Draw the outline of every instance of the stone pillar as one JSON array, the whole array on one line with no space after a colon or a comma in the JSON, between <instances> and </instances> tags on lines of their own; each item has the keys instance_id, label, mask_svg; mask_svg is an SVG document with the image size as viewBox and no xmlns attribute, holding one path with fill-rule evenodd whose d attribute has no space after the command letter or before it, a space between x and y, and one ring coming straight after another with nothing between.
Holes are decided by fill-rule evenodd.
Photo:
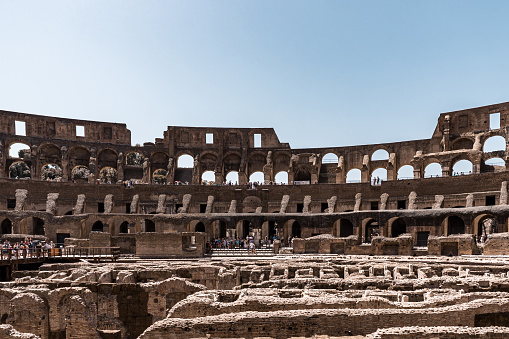
<instances>
[{"instance_id":1,"label":"stone pillar","mask_svg":"<svg viewBox=\"0 0 509 339\"><path fill-rule=\"evenodd\" d=\"M222 175L221 171L215 171L215 183L219 185L221 185L225 180Z\"/></svg>"},{"instance_id":2,"label":"stone pillar","mask_svg":"<svg viewBox=\"0 0 509 339\"><path fill-rule=\"evenodd\" d=\"M118 155L117 162L117 179L120 181L124 181L124 155L121 151Z\"/></svg>"},{"instance_id":3,"label":"stone pillar","mask_svg":"<svg viewBox=\"0 0 509 339\"><path fill-rule=\"evenodd\" d=\"M474 152L476 153L471 153L470 157L470 161L471 161L473 166L472 170L472 174L477 174L481 173L481 169L482 155L484 153L480 152Z\"/></svg>"},{"instance_id":4,"label":"stone pillar","mask_svg":"<svg viewBox=\"0 0 509 339\"><path fill-rule=\"evenodd\" d=\"M361 182L370 182L370 173L369 168L370 160L369 155L364 155L363 160L363 162L361 170Z\"/></svg>"},{"instance_id":5,"label":"stone pillar","mask_svg":"<svg viewBox=\"0 0 509 339\"><path fill-rule=\"evenodd\" d=\"M447 160L448 161L443 161L441 162L442 168L442 176L445 177L450 176L451 174L451 161Z\"/></svg>"},{"instance_id":6,"label":"stone pillar","mask_svg":"<svg viewBox=\"0 0 509 339\"><path fill-rule=\"evenodd\" d=\"M69 163L68 150L66 146L62 146L60 150L61 150L61 154L62 174L62 180L63 182L67 182L69 179Z\"/></svg>"},{"instance_id":7,"label":"stone pillar","mask_svg":"<svg viewBox=\"0 0 509 339\"><path fill-rule=\"evenodd\" d=\"M38 164L39 159L37 158L39 157L38 152L38 146L34 144L31 148L31 153L30 157L31 161L31 169L30 167L31 175L31 179L34 180L41 180L40 170Z\"/></svg>"}]
</instances>

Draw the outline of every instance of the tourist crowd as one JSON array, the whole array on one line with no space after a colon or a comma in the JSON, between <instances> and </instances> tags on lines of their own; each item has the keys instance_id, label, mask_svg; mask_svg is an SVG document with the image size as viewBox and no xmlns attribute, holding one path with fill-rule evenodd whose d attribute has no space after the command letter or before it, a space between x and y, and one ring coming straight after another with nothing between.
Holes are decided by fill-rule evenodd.
<instances>
[{"instance_id":1,"label":"tourist crowd","mask_svg":"<svg viewBox=\"0 0 509 339\"><path fill-rule=\"evenodd\" d=\"M1 246L2 250L2 254L4 258L10 256L20 256L24 255L30 257L36 254L41 255L42 253L46 253L51 249L55 248L53 241L47 242L36 240L32 240L32 238L25 237L24 241L12 243L6 240Z\"/></svg>"}]
</instances>

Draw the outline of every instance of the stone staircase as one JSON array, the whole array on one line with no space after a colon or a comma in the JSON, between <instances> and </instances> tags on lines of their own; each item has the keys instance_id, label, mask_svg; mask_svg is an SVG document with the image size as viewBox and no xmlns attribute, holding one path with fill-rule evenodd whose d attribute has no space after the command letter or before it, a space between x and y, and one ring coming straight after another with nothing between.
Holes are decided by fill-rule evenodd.
<instances>
[{"instance_id":1,"label":"stone staircase","mask_svg":"<svg viewBox=\"0 0 509 339\"><path fill-rule=\"evenodd\" d=\"M216 248L212 249L211 257L263 257L274 256L274 251L272 247L264 247L256 249L256 254L248 253L248 249L240 248L229 249L225 248Z\"/></svg>"}]
</instances>

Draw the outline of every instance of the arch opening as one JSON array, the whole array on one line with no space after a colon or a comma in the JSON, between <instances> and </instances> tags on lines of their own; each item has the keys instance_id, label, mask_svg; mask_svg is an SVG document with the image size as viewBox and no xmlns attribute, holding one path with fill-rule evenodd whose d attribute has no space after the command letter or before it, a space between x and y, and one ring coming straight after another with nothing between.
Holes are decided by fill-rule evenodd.
<instances>
[{"instance_id":1,"label":"arch opening","mask_svg":"<svg viewBox=\"0 0 509 339\"><path fill-rule=\"evenodd\" d=\"M380 229L379 224L376 220L372 219L366 222L365 230L364 243L371 243L372 239L377 236L380 236Z\"/></svg>"},{"instance_id":2,"label":"arch opening","mask_svg":"<svg viewBox=\"0 0 509 339\"><path fill-rule=\"evenodd\" d=\"M252 173L249 178L249 181L253 183L263 184L264 182L264 176L263 172L258 171L253 173Z\"/></svg>"},{"instance_id":3,"label":"arch opening","mask_svg":"<svg viewBox=\"0 0 509 339\"><path fill-rule=\"evenodd\" d=\"M47 181L60 181L62 178L62 171L61 167L55 164L46 164L41 170L41 179Z\"/></svg>"},{"instance_id":4,"label":"arch opening","mask_svg":"<svg viewBox=\"0 0 509 339\"><path fill-rule=\"evenodd\" d=\"M434 162L429 164L425 167L424 174L424 178L438 177L442 177L442 166L438 162Z\"/></svg>"},{"instance_id":5,"label":"arch opening","mask_svg":"<svg viewBox=\"0 0 509 339\"><path fill-rule=\"evenodd\" d=\"M168 171L164 169L158 169L153 172L152 179L153 184L166 184L167 182L167 177Z\"/></svg>"},{"instance_id":6,"label":"arch opening","mask_svg":"<svg viewBox=\"0 0 509 339\"><path fill-rule=\"evenodd\" d=\"M45 235L44 221L42 219L35 217L33 219L33 234L36 235Z\"/></svg>"},{"instance_id":7,"label":"arch opening","mask_svg":"<svg viewBox=\"0 0 509 339\"><path fill-rule=\"evenodd\" d=\"M184 155L179 156L177 162L177 167L180 168L193 168L194 163L194 159L191 155L187 154L182 154Z\"/></svg>"},{"instance_id":8,"label":"arch opening","mask_svg":"<svg viewBox=\"0 0 509 339\"><path fill-rule=\"evenodd\" d=\"M464 175L468 175L472 174L473 168L473 163L468 160L463 159L458 161L454 164L452 169L453 173L453 176Z\"/></svg>"},{"instance_id":9,"label":"arch opening","mask_svg":"<svg viewBox=\"0 0 509 339\"><path fill-rule=\"evenodd\" d=\"M118 174L116 169L112 167L105 167L101 169L99 176L101 183L105 183L112 184L116 183L118 179Z\"/></svg>"},{"instance_id":10,"label":"arch opening","mask_svg":"<svg viewBox=\"0 0 509 339\"><path fill-rule=\"evenodd\" d=\"M404 165L399 168L397 175L397 179L400 180L414 179L414 170L413 166L409 165Z\"/></svg>"},{"instance_id":11,"label":"arch opening","mask_svg":"<svg viewBox=\"0 0 509 339\"><path fill-rule=\"evenodd\" d=\"M392 221L391 230L391 236L394 238L406 233L406 223L403 219L399 218L396 218L396 219Z\"/></svg>"},{"instance_id":12,"label":"arch opening","mask_svg":"<svg viewBox=\"0 0 509 339\"><path fill-rule=\"evenodd\" d=\"M156 231L155 226L155 222L149 219L144 219L145 227L145 232L154 232Z\"/></svg>"},{"instance_id":13,"label":"arch opening","mask_svg":"<svg viewBox=\"0 0 509 339\"><path fill-rule=\"evenodd\" d=\"M129 232L129 223L126 221L125 221L121 223L119 229L119 233L124 234L130 233Z\"/></svg>"},{"instance_id":14,"label":"arch opening","mask_svg":"<svg viewBox=\"0 0 509 339\"><path fill-rule=\"evenodd\" d=\"M11 220L6 218L7 219L4 219L0 225L1 230L1 234L12 234L12 222Z\"/></svg>"},{"instance_id":15,"label":"arch opening","mask_svg":"<svg viewBox=\"0 0 509 339\"><path fill-rule=\"evenodd\" d=\"M464 234L465 232L465 225L464 220L457 216L449 216L447 219L447 235L460 234Z\"/></svg>"},{"instance_id":16,"label":"arch opening","mask_svg":"<svg viewBox=\"0 0 509 339\"><path fill-rule=\"evenodd\" d=\"M346 182L349 183L356 183L361 182L361 170L359 169L350 169L352 170L348 171L346 178Z\"/></svg>"},{"instance_id":17,"label":"arch opening","mask_svg":"<svg viewBox=\"0 0 509 339\"><path fill-rule=\"evenodd\" d=\"M74 167L71 173L71 176L74 181L88 181L88 178L91 172L90 171L88 167L79 165L75 167Z\"/></svg>"},{"instance_id":18,"label":"arch opening","mask_svg":"<svg viewBox=\"0 0 509 339\"><path fill-rule=\"evenodd\" d=\"M506 141L504 137L500 136L493 136L487 139L486 139L483 145L483 151L484 153L498 151L505 151L506 149Z\"/></svg>"},{"instance_id":19,"label":"arch opening","mask_svg":"<svg viewBox=\"0 0 509 339\"><path fill-rule=\"evenodd\" d=\"M386 160L390 159L389 158L389 153L384 149L379 149L374 152L373 152L371 157L371 161Z\"/></svg>"},{"instance_id":20,"label":"arch opening","mask_svg":"<svg viewBox=\"0 0 509 339\"><path fill-rule=\"evenodd\" d=\"M387 170L384 168L378 168L374 170L371 175L371 181L372 185L380 185L383 181L387 181Z\"/></svg>"},{"instance_id":21,"label":"arch opening","mask_svg":"<svg viewBox=\"0 0 509 339\"><path fill-rule=\"evenodd\" d=\"M226 177L226 181L228 184L237 185L239 182L239 173L236 171L231 171L227 173Z\"/></svg>"},{"instance_id":22,"label":"arch opening","mask_svg":"<svg viewBox=\"0 0 509 339\"><path fill-rule=\"evenodd\" d=\"M336 163L336 165L339 161L339 159L338 156L334 153L326 153L322 158L322 164L331 163Z\"/></svg>"},{"instance_id":23,"label":"arch opening","mask_svg":"<svg viewBox=\"0 0 509 339\"><path fill-rule=\"evenodd\" d=\"M28 165L23 161L17 161L12 164L9 168L9 176L10 178L19 179L27 179L31 178L31 171Z\"/></svg>"},{"instance_id":24,"label":"arch opening","mask_svg":"<svg viewBox=\"0 0 509 339\"><path fill-rule=\"evenodd\" d=\"M215 183L215 172L210 170L208 171L203 172L201 179L202 184L205 185L214 185Z\"/></svg>"},{"instance_id":25,"label":"arch opening","mask_svg":"<svg viewBox=\"0 0 509 339\"><path fill-rule=\"evenodd\" d=\"M287 185L288 183L288 172L286 171L279 171L275 176L275 180L276 184Z\"/></svg>"},{"instance_id":26,"label":"arch opening","mask_svg":"<svg viewBox=\"0 0 509 339\"><path fill-rule=\"evenodd\" d=\"M31 147L27 144L23 143L14 143L9 146L9 150L8 153L10 158L18 159L22 159L29 160L31 155L30 148Z\"/></svg>"},{"instance_id":27,"label":"arch opening","mask_svg":"<svg viewBox=\"0 0 509 339\"><path fill-rule=\"evenodd\" d=\"M99 220L95 222L92 227L92 232L103 232L104 227L104 223L103 225L102 221Z\"/></svg>"}]
</instances>

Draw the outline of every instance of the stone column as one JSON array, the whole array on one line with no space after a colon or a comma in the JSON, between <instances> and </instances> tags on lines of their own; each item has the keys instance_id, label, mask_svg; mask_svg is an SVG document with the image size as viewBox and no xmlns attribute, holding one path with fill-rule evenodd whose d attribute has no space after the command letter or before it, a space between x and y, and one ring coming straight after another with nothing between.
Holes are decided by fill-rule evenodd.
<instances>
[{"instance_id":1,"label":"stone column","mask_svg":"<svg viewBox=\"0 0 509 339\"><path fill-rule=\"evenodd\" d=\"M69 163L68 150L66 146L62 146L61 149L61 154L62 174L62 180L63 182L67 182L69 179Z\"/></svg>"}]
</instances>

